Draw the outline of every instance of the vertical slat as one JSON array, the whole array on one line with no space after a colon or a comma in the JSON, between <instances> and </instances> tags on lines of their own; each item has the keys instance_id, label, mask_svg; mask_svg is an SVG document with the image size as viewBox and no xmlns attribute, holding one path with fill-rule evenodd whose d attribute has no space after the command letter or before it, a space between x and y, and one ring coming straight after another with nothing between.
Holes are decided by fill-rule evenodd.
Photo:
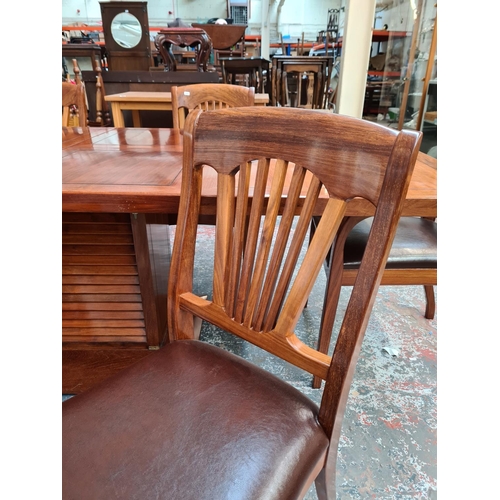
<instances>
[{"instance_id":1,"label":"vertical slat","mask_svg":"<svg viewBox=\"0 0 500 500\"><path fill-rule=\"evenodd\" d=\"M260 159L258 163L256 180L256 184L253 195L252 206L250 214L247 238L245 248L241 275L240 284L237 295L235 313L235 320L241 323L243 318L247 294L253 268L257 241L260 225L261 216L263 209L266 186L269 169L269 159Z\"/></svg>"},{"instance_id":2,"label":"vertical slat","mask_svg":"<svg viewBox=\"0 0 500 500\"><path fill-rule=\"evenodd\" d=\"M278 282L273 299L268 311L263 330L270 331L274 326L295 268L297 260L300 254L305 236L310 226L310 222L315 205L321 189L321 184L317 177L312 177L298 223Z\"/></svg>"},{"instance_id":3,"label":"vertical slat","mask_svg":"<svg viewBox=\"0 0 500 500\"><path fill-rule=\"evenodd\" d=\"M281 199L288 163L278 159L275 166L267 207L256 259L254 271L250 286L244 320L246 326L251 327L252 320L255 314L256 307L259 302L261 291L267 265L267 261L270 251Z\"/></svg>"},{"instance_id":4,"label":"vertical slat","mask_svg":"<svg viewBox=\"0 0 500 500\"><path fill-rule=\"evenodd\" d=\"M226 291L226 311L229 317L233 317L235 304L236 295L238 288L243 250L245 239L248 205L248 194L250 181L251 167L251 163L248 162L240 166L236 211L234 232L233 237L233 243L229 260L228 273Z\"/></svg>"},{"instance_id":5,"label":"vertical slat","mask_svg":"<svg viewBox=\"0 0 500 500\"><path fill-rule=\"evenodd\" d=\"M277 330L287 334L292 333L314 284L315 280L311 277L316 277L320 271L345 212L346 202L342 200L334 199L330 199L328 202L305 256L304 260L299 270L289 294L281 312L276 328Z\"/></svg>"},{"instance_id":6,"label":"vertical slat","mask_svg":"<svg viewBox=\"0 0 500 500\"><path fill-rule=\"evenodd\" d=\"M225 175L219 174L217 188L217 205L216 234L214 258L214 267L213 302L222 307L224 304L226 282L225 281L228 263L228 249L232 246L231 242L234 217L234 210L235 179L234 175Z\"/></svg>"},{"instance_id":7,"label":"vertical slat","mask_svg":"<svg viewBox=\"0 0 500 500\"><path fill-rule=\"evenodd\" d=\"M306 170L300 166L295 166L279 227L275 246L269 263L268 270L262 292L260 304L257 315L253 323L254 328L257 332L261 330L264 318L270 306L270 303L279 272L288 239L288 235L294 219L295 212L300 195L305 176Z\"/></svg>"}]
</instances>

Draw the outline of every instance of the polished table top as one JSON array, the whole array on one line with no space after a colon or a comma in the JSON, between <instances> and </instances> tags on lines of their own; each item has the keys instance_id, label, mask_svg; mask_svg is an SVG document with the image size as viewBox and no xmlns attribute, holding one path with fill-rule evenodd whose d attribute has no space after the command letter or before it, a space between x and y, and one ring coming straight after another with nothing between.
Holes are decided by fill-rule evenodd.
<instances>
[{"instance_id":1,"label":"polished table top","mask_svg":"<svg viewBox=\"0 0 500 500\"><path fill-rule=\"evenodd\" d=\"M76 212L177 213L180 193L182 161L182 136L178 130L170 129L120 128L92 127L86 129L62 127L62 209L66 212ZM437 160L427 155L419 153L403 210L403 215L414 216L437 217ZM214 214L216 203L216 179L212 169L205 168L201 213ZM368 201L356 198L348 204L346 216L364 216L373 214L373 207ZM316 207L317 215L321 214L323 207L320 201Z\"/></svg>"}]
</instances>

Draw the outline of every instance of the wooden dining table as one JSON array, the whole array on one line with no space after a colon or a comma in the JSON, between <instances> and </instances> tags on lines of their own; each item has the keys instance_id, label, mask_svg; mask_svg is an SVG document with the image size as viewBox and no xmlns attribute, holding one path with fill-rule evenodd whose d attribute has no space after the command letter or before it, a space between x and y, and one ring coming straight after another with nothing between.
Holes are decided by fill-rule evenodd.
<instances>
[{"instance_id":1,"label":"wooden dining table","mask_svg":"<svg viewBox=\"0 0 500 500\"><path fill-rule=\"evenodd\" d=\"M168 111L172 110L171 97L171 92L150 92L130 91L121 93L107 95L103 98L110 103L115 127L125 127L125 123L123 111L127 110L131 110L133 123L133 127L141 127L140 115L139 111L145 111L149 110L158 111ZM265 93L255 93L255 106L266 106L269 102L269 95Z\"/></svg>"},{"instance_id":2,"label":"wooden dining table","mask_svg":"<svg viewBox=\"0 0 500 500\"><path fill-rule=\"evenodd\" d=\"M169 224L175 224L180 199L183 135L175 129L119 128L62 128L62 178L63 290L62 307L63 329L63 393L74 394L83 391L115 372L160 348L167 339L166 312L166 295L170 256ZM437 217L437 171L435 158L419 153L403 209L403 216ZM200 217L214 218L217 196L216 178L211 168L204 171ZM374 209L370 202L355 198L348 203L346 217L365 217L373 215ZM314 214L320 216L328 198L326 194L318 200Z\"/></svg>"}]
</instances>

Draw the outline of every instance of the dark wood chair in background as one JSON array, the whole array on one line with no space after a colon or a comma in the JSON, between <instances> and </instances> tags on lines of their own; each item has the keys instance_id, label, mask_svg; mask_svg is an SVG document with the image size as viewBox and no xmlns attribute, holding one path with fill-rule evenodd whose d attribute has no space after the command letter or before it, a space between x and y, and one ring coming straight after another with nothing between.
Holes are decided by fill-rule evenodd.
<instances>
[{"instance_id":1,"label":"dark wood chair in background","mask_svg":"<svg viewBox=\"0 0 500 500\"><path fill-rule=\"evenodd\" d=\"M87 127L87 108L85 98L85 91L83 86L80 82L75 84L67 82L62 82L62 127L74 126Z\"/></svg>"},{"instance_id":2,"label":"dark wood chair in background","mask_svg":"<svg viewBox=\"0 0 500 500\"><path fill-rule=\"evenodd\" d=\"M327 94L333 67L333 56L295 56L275 55L272 60L271 77L272 86L271 93L271 102L273 106L311 107L315 109L327 108ZM306 74L314 77L303 82ZM306 91L309 87L312 92L308 99Z\"/></svg>"},{"instance_id":3,"label":"dark wood chair in background","mask_svg":"<svg viewBox=\"0 0 500 500\"><path fill-rule=\"evenodd\" d=\"M164 63L164 71L176 71L179 69L189 69L197 71L207 71L207 65L212 48L212 43L208 35L204 30L197 28L176 27L165 29L159 32L155 39L155 44ZM172 45L183 47L191 47L196 48L196 64L178 65L172 50Z\"/></svg>"},{"instance_id":4,"label":"dark wood chair in background","mask_svg":"<svg viewBox=\"0 0 500 500\"><path fill-rule=\"evenodd\" d=\"M210 110L236 107L253 106L255 98L255 91L253 87L244 87L235 85L217 84L196 84L171 88L172 102L173 128L179 129L183 129L186 116L194 109Z\"/></svg>"},{"instance_id":5,"label":"dark wood chair in background","mask_svg":"<svg viewBox=\"0 0 500 500\"><path fill-rule=\"evenodd\" d=\"M359 351L399 218L420 143L421 132L393 130L350 117L307 110L251 107L190 113L185 126L181 198L168 287L168 314L169 344L96 387L63 402L62 497L111 498L166 498L180 500L203 498L302 499L314 481L320 499L334 499L336 459L343 415ZM361 195L377 207L371 233L332 358L302 343L294 330L341 222L350 199ZM216 346L193 339L195 315L326 381L320 407L286 382L247 361ZM206 299L193 294L193 274L204 165L216 171L218 190L212 298ZM323 216L303 260L299 259L317 203L324 203ZM315 130L315 141L297 141L298 126L305 130Z\"/></svg>"}]
</instances>

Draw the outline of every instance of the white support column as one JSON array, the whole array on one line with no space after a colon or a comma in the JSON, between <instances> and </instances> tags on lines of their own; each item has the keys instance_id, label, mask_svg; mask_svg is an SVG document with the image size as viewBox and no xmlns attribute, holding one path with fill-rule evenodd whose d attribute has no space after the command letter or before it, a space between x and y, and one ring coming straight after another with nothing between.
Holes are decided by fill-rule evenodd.
<instances>
[{"instance_id":1,"label":"white support column","mask_svg":"<svg viewBox=\"0 0 500 500\"><path fill-rule=\"evenodd\" d=\"M362 114L367 78L367 73L371 51L372 29L374 21L376 0L347 0L346 6L345 21L338 93L337 100L337 108L339 114L362 118Z\"/></svg>"},{"instance_id":2,"label":"white support column","mask_svg":"<svg viewBox=\"0 0 500 500\"><path fill-rule=\"evenodd\" d=\"M270 17L269 0L262 0L261 5L261 43L260 54L262 58L269 59L270 41Z\"/></svg>"}]
</instances>

